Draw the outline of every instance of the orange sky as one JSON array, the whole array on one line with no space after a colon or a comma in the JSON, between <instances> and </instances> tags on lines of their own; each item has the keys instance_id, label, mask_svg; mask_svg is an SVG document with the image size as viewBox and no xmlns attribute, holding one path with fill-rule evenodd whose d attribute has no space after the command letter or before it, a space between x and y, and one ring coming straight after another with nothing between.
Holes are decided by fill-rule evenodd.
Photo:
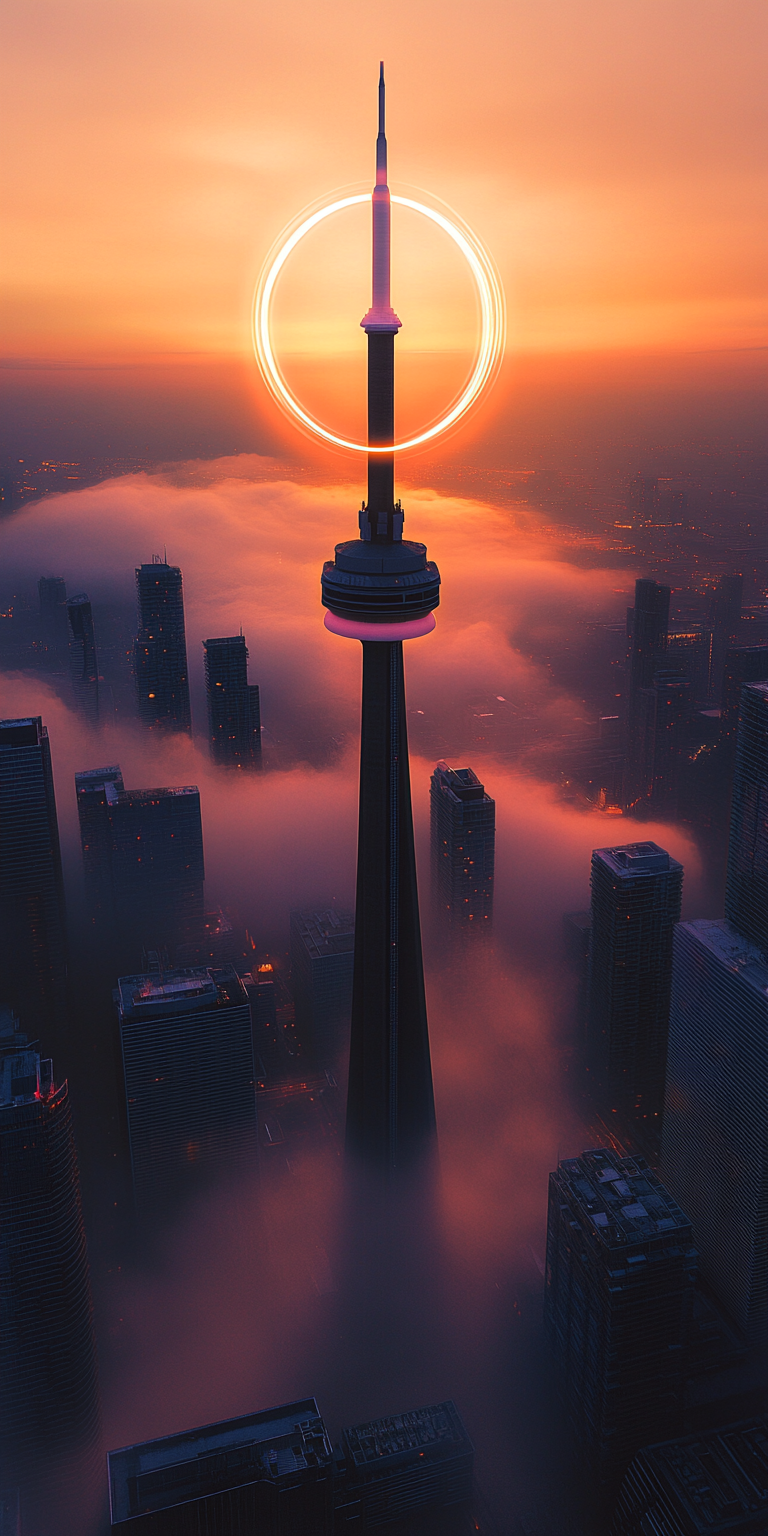
<instances>
[{"instance_id":1,"label":"orange sky","mask_svg":"<svg viewBox=\"0 0 768 1536\"><path fill-rule=\"evenodd\" d=\"M387 60L391 185L426 187L460 212L487 243L502 273L509 305L509 348L520 353L753 348L763 342L764 140L760 120L766 7L751 0L578 0L391 0L377 8L357 0L281 0L279 6L240 0L28 0L4 11L5 196L5 347L15 358L151 357L169 353L238 354L249 349L248 314L252 290L264 253L285 222L307 203L340 186L372 179L377 59ZM350 213L298 257L276 306L283 346L322 359L350 349L353 375L364 353L358 325L368 260L366 228ZM395 233L395 303L405 321L400 352L450 352L459 373L472 338L472 302L465 275L438 236L403 217Z\"/></svg>"}]
</instances>

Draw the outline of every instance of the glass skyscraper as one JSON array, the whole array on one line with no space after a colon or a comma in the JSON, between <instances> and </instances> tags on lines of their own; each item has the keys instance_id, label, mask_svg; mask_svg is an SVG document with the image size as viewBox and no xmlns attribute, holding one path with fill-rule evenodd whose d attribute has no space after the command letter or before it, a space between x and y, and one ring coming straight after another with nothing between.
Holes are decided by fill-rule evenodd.
<instances>
[{"instance_id":1,"label":"glass skyscraper","mask_svg":"<svg viewBox=\"0 0 768 1536\"><path fill-rule=\"evenodd\" d=\"M191 722L181 569L156 558L136 569L139 629L134 648L134 661L139 713L147 728L163 731L191 731Z\"/></svg>"},{"instance_id":2,"label":"glass skyscraper","mask_svg":"<svg viewBox=\"0 0 768 1536\"><path fill-rule=\"evenodd\" d=\"M203 641L208 715L209 744L212 758L219 765L241 769L256 768L261 764L260 702L258 685L248 683L248 652L244 636L208 639Z\"/></svg>"},{"instance_id":3,"label":"glass skyscraper","mask_svg":"<svg viewBox=\"0 0 768 1536\"><path fill-rule=\"evenodd\" d=\"M69 646L70 672L76 706L89 724L96 725L99 721L99 683L98 666L92 610L90 601L86 594L80 594L67 601L67 611L69 630Z\"/></svg>"},{"instance_id":4,"label":"glass skyscraper","mask_svg":"<svg viewBox=\"0 0 768 1536\"><path fill-rule=\"evenodd\" d=\"M63 1025L66 1009L66 982L67 970L64 895L58 827L48 733L40 717L0 721L0 1002L13 1007L31 1031L50 1041L52 1031Z\"/></svg>"},{"instance_id":5,"label":"glass skyscraper","mask_svg":"<svg viewBox=\"0 0 768 1536\"><path fill-rule=\"evenodd\" d=\"M451 769L445 761L439 761L432 775L430 793L432 895L441 934L453 943L491 931L493 914L493 892L495 849L495 804L471 768Z\"/></svg>"},{"instance_id":6,"label":"glass skyscraper","mask_svg":"<svg viewBox=\"0 0 768 1536\"><path fill-rule=\"evenodd\" d=\"M0 1261L2 1305L0 1312L0 1491L20 1490L24 1530L71 1530L70 1509L84 1479L92 1484L99 1467L99 1409L89 1276L68 1085L54 1082L52 1061L42 1059L9 1011L0 1011Z\"/></svg>"},{"instance_id":7,"label":"glass skyscraper","mask_svg":"<svg viewBox=\"0 0 768 1536\"><path fill-rule=\"evenodd\" d=\"M588 999L587 1040L592 1068L618 1108L625 1110L653 1147L658 1143L663 1106L672 965L673 927L680 917L683 866L652 841L593 850L591 877L592 896Z\"/></svg>"},{"instance_id":8,"label":"glass skyscraper","mask_svg":"<svg viewBox=\"0 0 768 1536\"><path fill-rule=\"evenodd\" d=\"M725 904L725 916L748 940L764 953L768 953L768 682L747 685L742 689L732 801Z\"/></svg>"}]
</instances>

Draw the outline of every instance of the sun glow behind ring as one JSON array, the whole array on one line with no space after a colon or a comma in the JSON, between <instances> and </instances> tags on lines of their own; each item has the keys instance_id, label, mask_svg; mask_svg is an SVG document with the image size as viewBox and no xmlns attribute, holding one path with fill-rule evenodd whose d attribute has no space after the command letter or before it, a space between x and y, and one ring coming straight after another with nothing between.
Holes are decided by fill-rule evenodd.
<instances>
[{"instance_id":1,"label":"sun glow behind ring","mask_svg":"<svg viewBox=\"0 0 768 1536\"><path fill-rule=\"evenodd\" d=\"M409 198L391 194L391 202L421 214L441 228L454 242L466 260L474 281L480 308L480 339L473 369L465 386L446 414L436 423L410 438L390 445L371 447L334 434L304 410L287 385L274 353L271 337L271 306L277 280L287 260L303 238L326 218L349 207L371 202L371 193L367 192L338 199L316 210L289 233L281 236L266 261L254 295L253 312L253 344L260 371L273 398L308 430L334 446L363 453L388 453L418 447L434 439L454 425L464 416L496 374L502 359L505 341L505 308L503 291L491 258L475 235L466 226L462 228L442 212Z\"/></svg>"}]
</instances>

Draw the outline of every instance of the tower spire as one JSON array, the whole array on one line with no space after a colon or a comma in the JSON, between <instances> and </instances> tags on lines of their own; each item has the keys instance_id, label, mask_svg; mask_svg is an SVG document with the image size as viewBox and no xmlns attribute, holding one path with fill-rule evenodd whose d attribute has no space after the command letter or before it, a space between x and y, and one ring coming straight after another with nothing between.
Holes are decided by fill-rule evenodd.
<instances>
[{"instance_id":1,"label":"tower spire","mask_svg":"<svg viewBox=\"0 0 768 1536\"><path fill-rule=\"evenodd\" d=\"M368 427L369 445L378 447L390 444L394 441L394 339L402 324L390 304L390 194L387 182L387 145L385 133L385 94L384 65L381 61L378 92L379 104L376 150L376 180L372 195L372 306L360 323L368 337ZM394 455L377 453L368 456L368 502L361 515L361 531L364 538L387 543L402 537L402 519L394 504Z\"/></svg>"}]
</instances>

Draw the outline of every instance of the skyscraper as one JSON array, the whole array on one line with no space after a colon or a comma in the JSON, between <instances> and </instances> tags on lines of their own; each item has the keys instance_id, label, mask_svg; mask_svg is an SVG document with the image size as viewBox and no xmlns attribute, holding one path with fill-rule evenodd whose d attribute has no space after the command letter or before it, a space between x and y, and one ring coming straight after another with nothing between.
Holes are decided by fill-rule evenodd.
<instances>
[{"instance_id":1,"label":"skyscraper","mask_svg":"<svg viewBox=\"0 0 768 1536\"><path fill-rule=\"evenodd\" d=\"M646 800L651 811L660 817L676 819L678 811L682 759L686 743L686 731L692 711L692 689L689 680L665 666L655 673L652 686L638 690L634 702L634 740L637 756L633 762L637 798Z\"/></svg>"},{"instance_id":2,"label":"skyscraper","mask_svg":"<svg viewBox=\"0 0 768 1536\"><path fill-rule=\"evenodd\" d=\"M80 594L66 601L69 630L69 649L70 671L75 702L78 709L89 724L96 725L99 720L99 679L94 627L91 604L86 594Z\"/></svg>"},{"instance_id":3,"label":"skyscraper","mask_svg":"<svg viewBox=\"0 0 768 1536\"><path fill-rule=\"evenodd\" d=\"M290 957L296 1028L303 1045L319 1067L325 1069L338 1063L348 1047L352 1000L354 945L354 914L330 910L323 912L292 912L290 922Z\"/></svg>"},{"instance_id":4,"label":"skyscraper","mask_svg":"<svg viewBox=\"0 0 768 1536\"><path fill-rule=\"evenodd\" d=\"M390 304L390 199L388 186L383 65L379 85L379 129L376 152L376 183L373 194L373 304L361 323L368 336L368 499L359 512L360 538L336 545L335 560L325 564L321 583L326 626L335 633L362 641L363 681L355 950L346 1143L349 1154L385 1176L405 1168L431 1145L435 1136L435 1116L423 971L410 788L402 641L430 632L439 598L439 574L422 544L403 540L403 509L394 499L394 339L401 323Z\"/></svg>"},{"instance_id":5,"label":"skyscraper","mask_svg":"<svg viewBox=\"0 0 768 1536\"><path fill-rule=\"evenodd\" d=\"M91 920L100 931L110 931L114 965L140 965L143 950L167 950L172 959L181 945L194 948L202 941L204 916L204 867L200 797L197 786L171 787L131 791L124 789L119 766L76 774L76 787L86 884Z\"/></svg>"},{"instance_id":6,"label":"skyscraper","mask_svg":"<svg viewBox=\"0 0 768 1536\"><path fill-rule=\"evenodd\" d=\"M450 1401L357 1425L342 1431L341 1449L344 1460L343 1476L337 1481L336 1510L336 1530L341 1534L347 1527L368 1532L384 1525L402 1529L401 1523L425 1510L448 1510L452 1506L468 1504L472 1497L474 1450L454 1403Z\"/></svg>"},{"instance_id":7,"label":"skyscraper","mask_svg":"<svg viewBox=\"0 0 768 1536\"><path fill-rule=\"evenodd\" d=\"M148 728L163 731L191 731L191 722L181 570L154 556L153 561L136 568L139 632L134 645L134 661L139 711L142 721Z\"/></svg>"},{"instance_id":8,"label":"skyscraper","mask_svg":"<svg viewBox=\"0 0 768 1536\"><path fill-rule=\"evenodd\" d=\"M430 794L431 824L431 860L433 900L442 934L453 945L482 933L489 933L492 925L495 842L495 804L471 768L451 769L445 761L439 761L432 776Z\"/></svg>"},{"instance_id":9,"label":"skyscraper","mask_svg":"<svg viewBox=\"0 0 768 1536\"><path fill-rule=\"evenodd\" d=\"M108 1455L111 1531L126 1536L192 1536L192 1532L258 1532L260 1536L333 1536L333 1450L316 1402L312 1398L113 1451Z\"/></svg>"},{"instance_id":10,"label":"skyscraper","mask_svg":"<svg viewBox=\"0 0 768 1536\"><path fill-rule=\"evenodd\" d=\"M0 721L0 998L15 1009L33 1031L50 1041L52 1031L65 1021L67 967L64 896L58 827L48 733L40 717Z\"/></svg>"},{"instance_id":11,"label":"skyscraper","mask_svg":"<svg viewBox=\"0 0 768 1536\"><path fill-rule=\"evenodd\" d=\"M726 1536L763 1536L768 1526L768 1424L764 1416L643 1448L632 1462L623 1482L609 1536Z\"/></svg>"},{"instance_id":12,"label":"skyscraper","mask_svg":"<svg viewBox=\"0 0 768 1536\"><path fill-rule=\"evenodd\" d=\"M98 1456L99 1410L88 1264L67 1083L55 1084L51 1060L42 1060L10 1012L0 1010L0 1263L2 1275L2 1311L0 1315L0 1489L20 1488L25 1530L37 1531L44 1512L50 1522L55 1516L47 1504L55 1491L62 1529L70 1530L70 1507L84 1478L94 1474Z\"/></svg>"},{"instance_id":13,"label":"skyscraper","mask_svg":"<svg viewBox=\"0 0 768 1536\"><path fill-rule=\"evenodd\" d=\"M203 640L210 748L212 759L220 765L243 769L259 767L261 762L260 706L258 685L248 685L247 673L248 653L243 634L234 637Z\"/></svg>"},{"instance_id":14,"label":"skyscraper","mask_svg":"<svg viewBox=\"0 0 768 1536\"><path fill-rule=\"evenodd\" d=\"M136 1206L141 1215L168 1215L180 1199L195 1192L210 1179L257 1173L257 1137L254 1060L250 1009L244 987L231 967L220 970L197 967L121 978L118 984L118 1021L132 1181Z\"/></svg>"},{"instance_id":15,"label":"skyscraper","mask_svg":"<svg viewBox=\"0 0 768 1536\"><path fill-rule=\"evenodd\" d=\"M657 1144L663 1108L672 967L673 928L680 917L683 867L653 842L593 850L591 877L592 888L587 1037L592 1065L607 1090L648 1139L650 1146Z\"/></svg>"},{"instance_id":16,"label":"skyscraper","mask_svg":"<svg viewBox=\"0 0 768 1536\"><path fill-rule=\"evenodd\" d=\"M735 644L738 636L743 596L743 576L739 574L725 574L720 577L711 595L709 616L713 635L712 660L712 690L715 701L719 698L727 649Z\"/></svg>"},{"instance_id":17,"label":"skyscraper","mask_svg":"<svg viewBox=\"0 0 768 1536\"><path fill-rule=\"evenodd\" d=\"M732 749L734 758L738 728L742 688L748 683L768 681L768 645L729 647L726 651L720 700L721 708L721 741L727 740Z\"/></svg>"},{"instance_id":18,"label":"skyscraper","mask_svg":"<svg viewBox=\"0 0 768 1536\"><path fill-rule=\"evenodd\" d=\"M725 915L735 928L764 954L768 954L768 682L747 685L742 689L732 801L725 903Z\"/></svg>"},{"instance_id":19,"label":"skyscraper","mask_svg":"<svg viewBox=\"0 0 768 1536\"><path fill-rule=\"evenodd\" d=\"M752 1335L765 1334L768 1315L768 1146L765 1133L765 1114L768 1101L768 965L764 954L728 922L702 920L680 923L675 931L666 1092L661 1161L662 1178L691 1217L703 1275L740 1326Z\"/></svg>"},{"instance_id":20,"label":"skyscraper","mask_svg":"<svg viewBox=\"0 0 768 1536\"><path fill-rule=\"evenodd\" d=\"M561 1371L563 1394L576 1435L582 1444L591 1470L607 1487L616 1482L634 1453L654 1438L679 1433L682 1423L686 1333L692 1304L696 1264L690 1221L642 1158L623 1158L605 1148L560 1163L557 1172L550 1174L545 1285L545 1327Z\"/></svg>"},{"instance_id":21,"label":"skyscraper","mask_svg":"<svg viewBox=\"0 0 768 1536\"><path fill-rule=\"evenodd\" d=\"M641 700L642 691L653 688L656 672L662 667L666 651L669 616L670 589L649 579L637 579L634 606L627 614L629 643L627 689L625 804L631 806L647 794L647 763L648 705Z\"/></svg>"},{"instance_id":22,"label":"skyscraper","mask_svg":"<svg viewBox=\"0 0 768 1536\"><path fill-rule=\"evenodd\" d=\"M62 577L41 577L38 582L39 601L42 638L51 662L55 665L63 659L66 654L68 643L67 603L66 582Z\"/></svg>"}]
</instances>

